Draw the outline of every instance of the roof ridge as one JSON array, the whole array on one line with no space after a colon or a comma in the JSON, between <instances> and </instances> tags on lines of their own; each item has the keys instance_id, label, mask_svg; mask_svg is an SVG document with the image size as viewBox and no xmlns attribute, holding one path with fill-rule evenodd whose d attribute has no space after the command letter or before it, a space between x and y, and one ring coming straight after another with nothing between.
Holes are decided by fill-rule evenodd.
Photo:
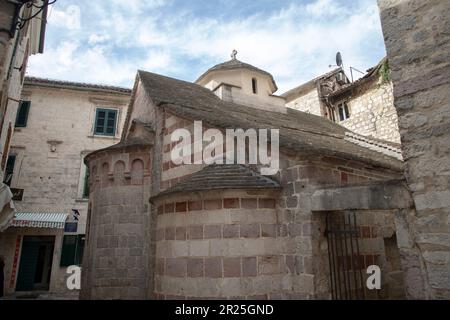
<instances>
[{"instance_id":1,"label":"roof ridge","mask_svg":"<svg viewBox=\"0 0 450 320\"><path fill-rule=\"evenodd\" d=\"M35 83L35 82L40 83L71 86L98 89L102 89L123 92L127 92L131 93L131 89L125 87L113 85L105 84L99 84L84 82L73 81L65 80L61 80L49 78L45 78L33 76L26 76L24 83L28 82Z\"/></svg>"}]
</instances>

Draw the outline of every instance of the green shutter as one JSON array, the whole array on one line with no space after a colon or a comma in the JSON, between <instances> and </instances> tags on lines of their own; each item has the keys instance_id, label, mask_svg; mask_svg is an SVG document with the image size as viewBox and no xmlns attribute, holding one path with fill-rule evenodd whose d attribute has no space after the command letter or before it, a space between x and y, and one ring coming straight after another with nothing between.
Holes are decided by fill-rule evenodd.
<instances>
[{"instance_id":1,"label":"green shutter","mask_svg":"<svg viewBox=\"0 0 450 320\"><path fill-rule=\"evenodd\" d=\"M64 235L61 255L60 266L64 267L72 265L81 265L84 250L85 234L79 234L77 235Z\"/></svg>"},{"instance_id":2,"label":"green shutter","mask_svg":"<svg viewBox=\"0 0 450 320\"><path fill-rule=\"evenodd\" d=\"M103 135L114 136L115 134L116 128L117 114L117 110L107 109L97 109L96 113L96 117L94 133L99 135Z\"/></svg>"},{"instance_id":3,"label":"green shutter","mask_svg":"<svg viewBox=\"0 0 450 320\"><path fill-rule=\"evenodd\" d=\"M37 263L38 259L39 247L40 243L36 241L33 241L32 237L25 237L23 243L21 253L18 276L16 286L16 291L29 291L33 290L35 276Z\"/></svg>"},{"instance_id":4,"label":"green shutter","mask_svg":"<svg viewBox=\"0 0 450 320\"><path fill-rule=\"evenodd\" d=\"M82 264L83 252L84 252L85 236L84 234L81 234L77 235L77 246L75 258L75 263L76 265L80 265Z\"/></svg>"},{"instance_id":5,"label":"green shutter","mask_svg":"<svg viewBox=\"0 0 450 320\"><path fill-rule=\"evenodd\" d=\"M73 265L75 264L75 258L77 242L77 235L64 235L63 240L61 255L60 264L61 267Z\"/></svg>"}]
</instances>

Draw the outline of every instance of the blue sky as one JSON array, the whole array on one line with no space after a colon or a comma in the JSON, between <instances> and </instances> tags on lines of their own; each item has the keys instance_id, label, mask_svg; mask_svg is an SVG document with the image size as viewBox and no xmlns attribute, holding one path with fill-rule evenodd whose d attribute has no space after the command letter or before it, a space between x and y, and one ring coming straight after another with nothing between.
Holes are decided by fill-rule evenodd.
<instances>
[{"instance_id":1,"label":"blue sky","mask_svg":"<svg viewBox=\"0 0 450 320\"><path fill-rule=\"evenodd\" d=\"M27 75L66 80L126 86L132 87L137 68L189 81L193 81L208 68L229 59L232 48L238 51L238 59L272 73L279 87L278 95L330 69L329 65L334 64L336 51L341 51L346 67L352 66L363 71L374 65L385 56L385 50L376 0L193 0L189 1L181 0L59 0L50 8L46 37L45 54L31 57Z\"/></svg>"}]
</instances>

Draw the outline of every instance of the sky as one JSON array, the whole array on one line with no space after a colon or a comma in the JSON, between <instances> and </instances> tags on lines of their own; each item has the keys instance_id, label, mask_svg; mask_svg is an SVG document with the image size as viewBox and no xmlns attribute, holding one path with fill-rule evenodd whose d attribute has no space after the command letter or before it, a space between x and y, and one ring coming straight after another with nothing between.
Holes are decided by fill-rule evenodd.
<instances>
[{"instance_id":1,"label":"sky","mask_svg":"<svg viewBox=\"0 0 450 320\"><path fill-rule=\"evenodd\" d=\"M347 74L350 66L363 71L377 64L386 54L376 0L179 0L59 0L49 9L44 53L30 57L27 75L54 79L132 87L138 69L152 72L188 81L194 81L206 70L216 64L229 60L233 49L238 50L237 59L269 72L274 76L279 88L276 94L280 94L332 69L337 51L341 52Z\"/></svg>"}]
</instances>

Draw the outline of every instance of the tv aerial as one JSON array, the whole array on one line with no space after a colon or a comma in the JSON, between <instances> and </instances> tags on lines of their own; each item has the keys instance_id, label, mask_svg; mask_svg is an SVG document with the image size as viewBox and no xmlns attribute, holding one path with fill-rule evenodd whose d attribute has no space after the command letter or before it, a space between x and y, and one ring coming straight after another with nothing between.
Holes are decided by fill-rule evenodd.
<instances>
[{"instance_id":1,"label":"tv aerial","mask_svg":"<svg viewBox=\"0 0 450 320\"><path fill-rule=\"evenodd\" d=\"M342 56L340 52L337 52L336 57L336 65L340 67L343 67L343 63Z\"/></svg>"},{"instance_id":2,"label":"tv aerial","mask_svg":"<svg viewBox=\"0 0 450 320\"><path fill-rule=\"evenodd\" d=\"M342 56L340 52L337 52L336 55L336 59L335 57L336 64L334 65L329 65L329 68L334 67L339 67L343 68L343 61Z\"/></svg>"}]
</instances>

